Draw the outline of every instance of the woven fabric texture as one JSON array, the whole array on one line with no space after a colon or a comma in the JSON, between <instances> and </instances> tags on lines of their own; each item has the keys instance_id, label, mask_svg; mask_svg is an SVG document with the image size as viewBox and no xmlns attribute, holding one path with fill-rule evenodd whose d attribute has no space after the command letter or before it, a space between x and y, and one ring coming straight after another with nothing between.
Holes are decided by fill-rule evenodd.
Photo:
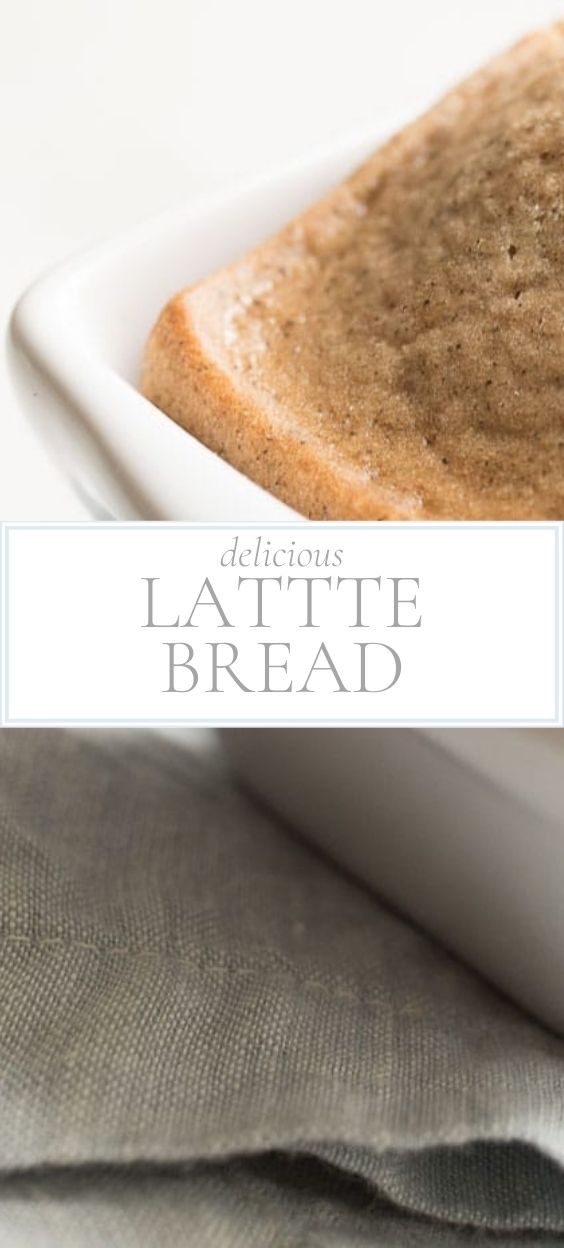
<instances>
[{"instance_id":1,"label":"woven fabric texture","mask_svg":"<svg viewBox=\"0 0 564 1248\"><path fill-rule=\"evenodd\" d=\"M0 1245L7 1248L158 1247L281 1248L302 1245L420 1245L564 1243L564 1043L528 1018L438 946L313 852L235 788L217 757L151 733L6 731L0 733Z\"/></svg>"}]
</instances>

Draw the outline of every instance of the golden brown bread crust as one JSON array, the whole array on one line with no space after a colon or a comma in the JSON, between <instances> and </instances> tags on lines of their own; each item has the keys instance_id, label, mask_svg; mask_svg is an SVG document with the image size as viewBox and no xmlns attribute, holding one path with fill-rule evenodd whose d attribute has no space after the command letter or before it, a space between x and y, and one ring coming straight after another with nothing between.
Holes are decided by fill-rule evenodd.
<instances>
[{"instance_id":1,"label":"golden brown bread crust","mask_svg":"<svg viewBox=\"0 0 564 1248\"><path fill-rule=\"evenodd\" d=\"M142 391L182 426L268 490L312 519L534 519L564 518L564 27L563 23L525 40L479 72L385 146L333 192L249 256L176 296L164 309L146 347Z\"/></svg>"}]
</instances>

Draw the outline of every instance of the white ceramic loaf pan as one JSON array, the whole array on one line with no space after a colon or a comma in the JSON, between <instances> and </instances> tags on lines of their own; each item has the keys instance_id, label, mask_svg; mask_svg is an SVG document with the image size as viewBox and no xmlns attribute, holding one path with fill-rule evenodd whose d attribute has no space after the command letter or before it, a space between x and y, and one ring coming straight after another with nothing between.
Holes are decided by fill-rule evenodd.
<instances>
[{"instance_id":1,"label":"white ceramic loaf pan","mask_svg":"<svg viewBox=\"0 0 564 1248\"><path fill-rule=\"evenodd\" d=\"M162 306L176 290L234 260L297 214L349 172L371 150L418 111L415 106L377 132L337 141L329 147L309 154L291 166L233 190L200 197L64 263L34 284L19 302L14 313L10 346L12 375L22 403L38 430L48 441L92 514L107 518L182 521L283 520L295 514L208 449L155 408L137 390L143 346Z\"/></svg>"},{"instance_id":2,"label":"white ceramic loaf pan","mask_svg":"<svg viewBox=\"0 0 564 1248\"><path fill-rule=\"evenodd\" d=\"M416 921L541 1020L564 1035L564 732L547 730L457 729L453 730L359 729L245 730L223 731L223 741L240 778L299 830L381 896Z\"/></svg>"}]
</instances>

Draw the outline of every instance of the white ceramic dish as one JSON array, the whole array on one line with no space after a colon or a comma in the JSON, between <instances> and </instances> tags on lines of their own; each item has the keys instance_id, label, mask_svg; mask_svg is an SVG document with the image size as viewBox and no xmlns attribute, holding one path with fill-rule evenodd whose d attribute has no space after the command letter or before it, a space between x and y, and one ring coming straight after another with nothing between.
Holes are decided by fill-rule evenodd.
<instances>
[{"instance_id":1,"label":"white ceramic dish","mask_svg":"<svg viewBox=\"0 0 564 1248\"><path fill-rule=\"evenodd\" d=\"M40 431L55 449L75 485L95 514L116 518L171 520L282 520L294 513L171 422L135 389L143 345L162 305L177 289L236 258L292 217L348 172L376 144L396 129L400 119L385 132L348 139L318 152L275 175L269 175L229 193L201 197L65 263L37 282L22 298L15 311L12 328L12 371L22 401Z\"/></svg>"},{"instance_id":2,"label":"white ceramic dish","mask_svg":"<svg viewBox=\"0 0 564 1248\"><path fill-rule=\"evenodd\" d=\"M313 839L549 1023L564 1031L564 795L562 735L538 731L300 731L236 732L225 736L237 767L248 782ZM143 342L162 304L175 289L241 254L341 178L385 134L371 135L345 142L231 194L200 199L66 264L41 280L22 299L13 318L12 363L21 398L95 516L120 519L220 521L283 519L294 514L179 428L139 395L135 387Z\"/></svg>"},{"instance_id":3,"label":"white ceramic dish","mask_svg":"<svg viewBox=\"0 0 564 1248\"><path fill-rule=\"evenodd\" d=\"M418 922L528 1010L564 1035L564 733L547 730L356 730L231 730L221 733L233 762L246 784L324 850L392 904Z\"/></svg>"}]
</instances>

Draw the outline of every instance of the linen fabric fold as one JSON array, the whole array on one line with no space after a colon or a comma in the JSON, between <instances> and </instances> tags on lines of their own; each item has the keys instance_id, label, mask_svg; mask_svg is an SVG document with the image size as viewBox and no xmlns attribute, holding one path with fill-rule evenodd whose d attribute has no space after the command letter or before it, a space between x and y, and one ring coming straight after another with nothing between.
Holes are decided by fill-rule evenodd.
<instances>
[{"instance_id":1,"label":"linen fabric fold","mask_svg":"<svg viewBox=\"0 0 564 1248\"><path fill-rule=\"evenodd\" d=\"M435 943L310 849L236 788L207 738L118 731L66 732L51 730L6 730L0 734L0 1247L191 1246L367 1245L564 1243L564 1043L518 1010Z\"/></svg>"}]
</instances>

